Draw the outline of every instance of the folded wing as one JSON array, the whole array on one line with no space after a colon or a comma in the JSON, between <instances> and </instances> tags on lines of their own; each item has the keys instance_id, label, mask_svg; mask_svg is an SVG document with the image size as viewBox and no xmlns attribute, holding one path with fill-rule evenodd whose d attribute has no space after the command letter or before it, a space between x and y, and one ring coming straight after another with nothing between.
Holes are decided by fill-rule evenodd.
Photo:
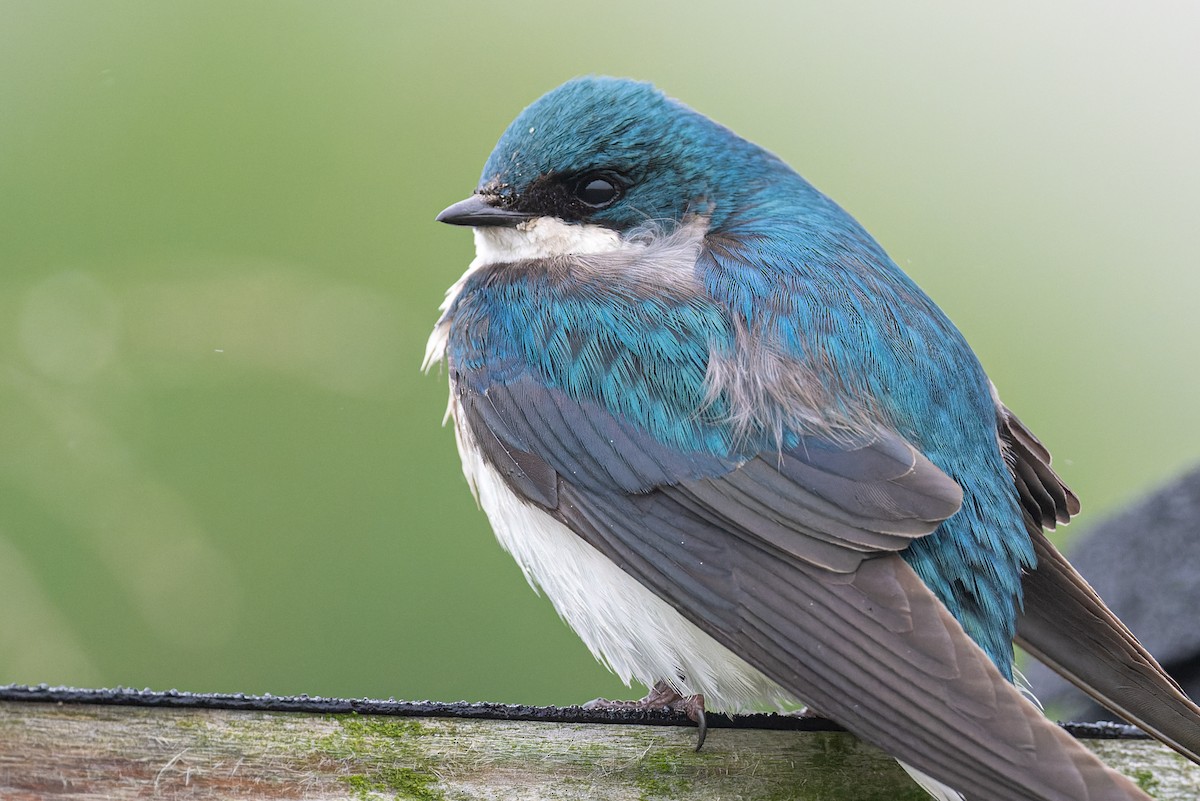
<instances>
[{"instance_id":1,"label":"folded wing","mask_svg":"<svg viewBox=\"0 0 1200 801\"><path fill-rule=\"evenodd\" d=\"M906 442L888 430L841 442L809 437L788 450L735 460L671 449L595 404L579 403L527 376L500 383L461 373L456 376L461 409L487 457L519 495L551 513L724 646L867 741L966 794L972 801L1145 799L1131 783L1109 769L1022 698L898 554L913 539L932 532L962 501L959 487Z\"/></svg>"}]
</instances>

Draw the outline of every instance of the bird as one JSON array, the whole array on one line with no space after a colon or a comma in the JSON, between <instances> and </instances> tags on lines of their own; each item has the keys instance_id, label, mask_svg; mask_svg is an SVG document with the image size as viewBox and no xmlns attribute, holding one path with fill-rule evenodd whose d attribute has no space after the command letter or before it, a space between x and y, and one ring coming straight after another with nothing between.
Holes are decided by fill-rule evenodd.
<instances>
[{"instance_id":1,"label":"bird","mask_svg":"<svg viewBox=\"0 0 1200 801\"><path fill-rule=\"evenodd\" d=\"M943 800L1125 801L1149 797L1050 721L1014 682L1014 642L1192 761L1200 762L1200 712L1053 546L1045 532L1080 512L1079 500L1052 468L1049 451L1005 405L960 331L854 218L775 155L651 86L631 79L588 76L567 81L527 106L502 133L472 194L438 214L439 222L473 228L476 257L448 290L426 350L424 368L444 361L450 387L448 410L465 476L502 546L597 658L624 681L653 687L647 703L682 702L724 713L803 703L894 757L933 797Z\"/></svg>"}]
</instances>

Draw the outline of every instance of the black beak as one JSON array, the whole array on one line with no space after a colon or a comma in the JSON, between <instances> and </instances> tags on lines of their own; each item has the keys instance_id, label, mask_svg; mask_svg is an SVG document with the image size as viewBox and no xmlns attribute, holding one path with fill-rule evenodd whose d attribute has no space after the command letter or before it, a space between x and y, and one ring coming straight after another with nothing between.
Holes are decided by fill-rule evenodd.
<instances>
[{"instance_id":1,"label":"black beak","mask_svg":"<svg viewBox=\"0 0 1200 801\"><path fill-rule=\"evenodd\" d=\"M516 227L519 223L535 218L534 214L503 208L495 204L500 199L493 195L476 194L445 209L436 217L437 221L454 225L481 227Z\"/></svg>"}]
</instances>

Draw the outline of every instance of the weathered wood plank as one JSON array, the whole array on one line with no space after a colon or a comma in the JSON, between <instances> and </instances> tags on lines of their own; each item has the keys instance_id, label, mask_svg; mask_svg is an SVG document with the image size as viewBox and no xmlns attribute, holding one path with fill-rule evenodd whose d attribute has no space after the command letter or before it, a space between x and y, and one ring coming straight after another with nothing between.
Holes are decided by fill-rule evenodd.
<instances>
[{"instance_id":1,"label":"weathered wood plank","mask_svg":"<svg viewBox=\"0 0 1200 801\"><path fill-rule=\"evenodd\" d=\"M299 713L14 702L0 702L0 798L27 801L34 799L122 800L138 798L189 799L395 799L610 799L620 801L671 799L738 799L874 801L926 801L926 797L889 758L845 733L719 729L712 731L702 752L694 752L694 728L345 714L317 715ZM1110 764L1141 780L1162 801L1200 798L1200 769L1149 740L1086 741Z\"/></svg>"}]
</instances>

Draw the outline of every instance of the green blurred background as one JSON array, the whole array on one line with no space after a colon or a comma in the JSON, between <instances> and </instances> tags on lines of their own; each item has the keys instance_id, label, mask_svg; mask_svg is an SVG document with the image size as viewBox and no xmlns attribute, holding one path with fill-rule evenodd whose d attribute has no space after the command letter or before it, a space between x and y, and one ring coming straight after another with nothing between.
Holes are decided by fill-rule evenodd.
<instances>
[{"instance_id":1,"label":"green blurred background","mask_svg":"<svg viewBox=\"0 0 1200 801\"><path fill-rule=\"evenodd\" d=\"M441 427L446 377L417 370L443 292L472 257L469 232L433 224L437 211L468 194L498 133L526 103L571 76L592 71L645 78L780 154L860 219L963 328L1007 400L1051 447L1088 509L1080 529L1197 460L1197 232L1200 219L1200 13L1193 4L727 3L642 4L328 2L79 2L0 2L0 680L231 691L560 703L632 694L600 668L496 545L460 474L451 432Z\"/></svg>"}]
</instances>

